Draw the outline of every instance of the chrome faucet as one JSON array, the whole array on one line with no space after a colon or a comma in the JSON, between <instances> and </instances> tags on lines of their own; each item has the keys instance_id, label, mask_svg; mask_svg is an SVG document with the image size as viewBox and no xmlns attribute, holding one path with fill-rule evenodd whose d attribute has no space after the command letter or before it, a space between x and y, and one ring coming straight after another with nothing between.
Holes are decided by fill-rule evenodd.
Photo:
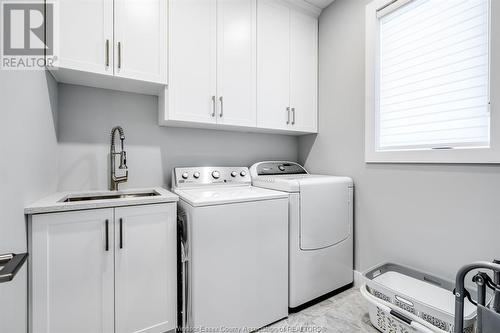
<instances>
[{"instance_id":1,"label":"chrome faucet","mask_svg":"<svg viewBox=\"0 0 500 333\"><path fill-rule=\"evenodd\" d=\"M124 149L124 142L125 138L123 128L120 126L115 126L111 131L111 136L110 159L110 190L114 191L118 190L119 183L126 182L128 179L128 170L126 162L126 153ZM117 177L116 174L116 163L115 159L116 155L120 155L120 164L118 168L125 171L125 175ZM121 143L121 151L116 153L115 144L115 136L116 132L119 132Z\"/></svg>"}]
</instances>

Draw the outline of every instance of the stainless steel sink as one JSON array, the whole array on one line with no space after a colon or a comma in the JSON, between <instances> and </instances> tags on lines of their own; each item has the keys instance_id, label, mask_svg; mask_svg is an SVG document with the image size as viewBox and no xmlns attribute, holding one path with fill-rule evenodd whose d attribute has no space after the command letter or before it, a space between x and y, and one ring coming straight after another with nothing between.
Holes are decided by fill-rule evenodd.
<instances>
[{"instance_id":1,"label":"stainless steel sink","mask_svg":"<svg viewBox=\"0 0 500 333\"><path fill-rule=\"evenodd\" d=\"M155 191L150 192L134 193L128 193L112 194L114 193L86 196L71 196L66 198L61 202L77 202L86 201L105 200L122 199L131 198L150 197L159 196L160 194Z\"/></svg>"}]
</instances>

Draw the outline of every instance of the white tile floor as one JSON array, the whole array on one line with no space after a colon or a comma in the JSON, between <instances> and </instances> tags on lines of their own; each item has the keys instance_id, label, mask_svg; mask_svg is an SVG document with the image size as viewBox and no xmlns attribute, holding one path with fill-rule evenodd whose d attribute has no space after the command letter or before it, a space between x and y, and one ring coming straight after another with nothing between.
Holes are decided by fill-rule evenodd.
<instances>
[{"instance_id":1,"label":"white tile floor","mask_svg":"<svg viewBox=\"0 0 500 333\"><path fill-rule=\"evenodd\" d=\"M365 333L380 333L371 324L369 319L367 306L358 289L351 289L297 313L292 314L286 319L270 326L262 329L258 332L309 332L314 333L318 332L339 333L352 333L356 332Z\"/></svg>"}]
</instances>

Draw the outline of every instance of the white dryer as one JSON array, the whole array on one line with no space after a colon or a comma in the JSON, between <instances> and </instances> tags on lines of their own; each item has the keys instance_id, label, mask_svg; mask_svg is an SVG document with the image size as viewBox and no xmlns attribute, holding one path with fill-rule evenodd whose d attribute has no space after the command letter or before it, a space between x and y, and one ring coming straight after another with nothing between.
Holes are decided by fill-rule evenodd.
<instances>
[{"instance_id":1,"label":"white dryer","mask_svg":"<svg viewBox=\"0 0 500 333\"><path fill-rule=\"evenodd\" d=\"M179 224L181 251L180 275L181 287L180 322L184 330L196 332L203 331L207 332L255 330L288 316L288 199L285 193L251 186L251 180L248 168L206 167L175 168L173 175L173 191L180 196L179 205Z\"/></svg>"},{"instance_id":2,"label":"white dryer","mask_svg":"<svg viewBox=\"0 0 500 333\"><path fill-rule=\"evenodd\" d=\"M353 182L351 178L309 174L302 166L293 162L272 161L256 163L250 169L253 186L287 192L289 196L289 308L295 308L349 285L353 282Z\"/></svg>"}]
</instances>

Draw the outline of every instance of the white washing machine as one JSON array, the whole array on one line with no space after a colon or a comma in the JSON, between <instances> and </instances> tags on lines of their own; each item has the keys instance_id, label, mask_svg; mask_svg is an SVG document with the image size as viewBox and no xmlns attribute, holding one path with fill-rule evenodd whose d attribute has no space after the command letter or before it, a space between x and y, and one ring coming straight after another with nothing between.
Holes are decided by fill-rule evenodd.
<instances>
[{"instance_id":1,"label":"white washing machine","mask_svg":"<svg viewBox=\"0 0 500 333\"><path fill-rule=\"evenodd\" d=\"M286 193L251 186L251 180L248 168L204 167L202 168L175 168L173 175L173 191L180 196L179 207L180 258L181 285L180 321L185 329L204 332L252 331L272 323L288 316L288 197Z\"/></svg>"},{"instance_id":2,"label":"white washing machine","mask_svg":"<svg viewBox=\"0 0 500 333\"><path fill-rule=\"evenodd\" d=\"M254 164L250 169L252 180L254 186L286 192L289 196L289 308L296 308L306 303L353 283L353 183L351 178L319 175L311 175L299 164L291 162L273 161Z\"/></svg>"}]
</instances>

